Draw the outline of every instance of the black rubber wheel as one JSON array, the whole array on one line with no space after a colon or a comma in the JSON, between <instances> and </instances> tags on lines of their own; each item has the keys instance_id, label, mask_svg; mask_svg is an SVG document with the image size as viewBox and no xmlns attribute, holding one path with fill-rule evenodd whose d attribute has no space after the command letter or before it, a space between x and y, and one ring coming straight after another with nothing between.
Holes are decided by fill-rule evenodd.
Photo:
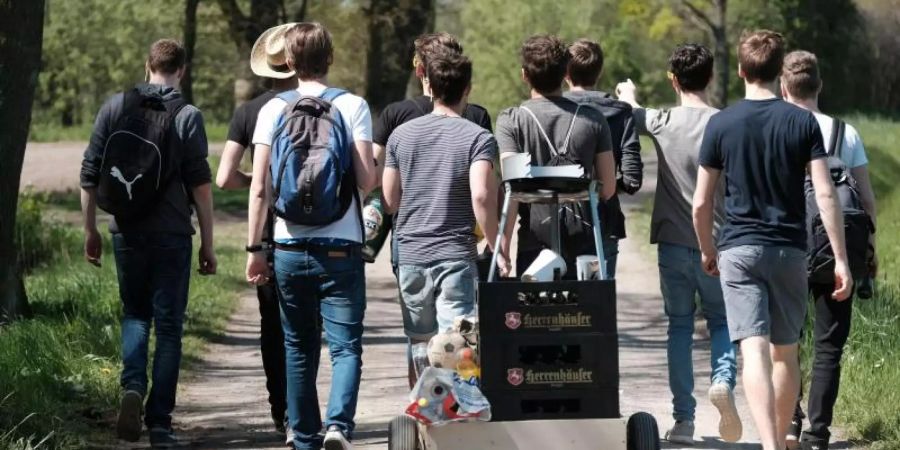
<instances>
[{"instance_id":1,"label":"black rubber wheel","mask_svg":"<svg viewBox=\"0 0 900 450\"><path fill-rule=\"evenodd\" d=\"M389 431L388 450L419 450L418 426L416 421L412 418L406 415L401 415L393 418L389 424Z\"/></svg>"},{"instance_id":2,"label":"black rubber wheel","mask_svg":"<svg viewBox=\"0 0 900 450\"><path fill-rule=\"evenodd\" d=\"M654 417L648 413L640 412L632 415L629 419L627 425L627 450L660 450L660 438L657 423Z\"/></svg>"}]
</instances>

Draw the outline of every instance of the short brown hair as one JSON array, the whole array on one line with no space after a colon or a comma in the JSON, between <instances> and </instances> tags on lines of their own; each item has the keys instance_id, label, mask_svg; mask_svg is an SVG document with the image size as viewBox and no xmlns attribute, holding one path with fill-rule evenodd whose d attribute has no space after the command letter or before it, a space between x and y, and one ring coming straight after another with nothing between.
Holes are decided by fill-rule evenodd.
<instances>
[{"instance_id":1,"label":"short brown hair","mask_svg":"<svg viewBox=\"0 0 900 450\"><path fill-rule=\"evenodd\" d=\"M747 82L774 82L781 72L785 51L785 45L783 36L776 32L768 30L759 30L752 32L743 32L738 48L738 60Z\"/></svg>"},{"instance_id":2,"label":"short brown hair","mask_svg":"<svg viewBox=\"0 0 900 450\"><path fill-rule=\"evenodd\" d=\"M586 39L579 39L570 45L568 49L570 56L570 60L568 64L568 75L573 85L578 86L595 86L602 71L604 62L604 57L602 49L599 43Z\"/></svg>"},{"instance_id":3,"label":"short brown hair","mask_svg":"<svg viewBox=\"0 0 900 450\"><path fill-rule=\"evenodd\" d=\"M471 82L472 74L472 63L468 58L460 54L445 53L429 58L427 66L427 75L429 80L432 96L437 99L443 104L450 106L459 104Z\"/></svg>"},{"instance_id":4,"label":"short brown hair","mask_svg":"<svg viewBox=\"0 0 900 450\"><path fill-rule=\"evenodd\" d=\"M427 68L429 59L449 52L460 56L463 52L463 48L456 37L446 32L438 32L421 35L414 41L415 57L418 63Z\"/></svg>"},{"instance_id":5,"label":"short brown hair","mask_svg":"<svg viewBox=\"0 0 900 450\"><path fill-rule=\"evenodd\" d=\"M150 71L155 73L168 74L173 74L185 66L186 53L181 43L173 39L159 39L150 46L147 62Z\"/></svg>"},{"instance_id":6,"label":"short brown hair","mask_svg":"<svg viewBox=\"0 0 900 450\"><path fill-rule=\"evenodd\" d=\"M568 48L562 40L556 36L550 35L537 35L529 38L524 42L521 49L522 67L530 86L542 94L554 92L559 89L566 74L569 60Z\"/></svg>"},{"instance_id":7,"label":"short brown hair","mask_svg":"<svg viewBox=\"0 0 900 450\"><path fill-rule=\"evenodd\" d=\"M333 59L333 48L331 35L324 26L316 22L299 23L291 27L285 34L285 52L289 63L296 72L298 78L306 80L320 78L326 76Z\"/></svg>"},{"instance_id":8,"label":"short brown hair","mask_svg":"<svg viewBox=\"0 0 900 450\"><path fill-rule=\"evenodd\" d=\"M792 51L785 57L782 71L781 80L785 88L790 95L799 99L813 99L819 92L822 85L816 55L807 51Z\"/></svg>"}]
</instances>

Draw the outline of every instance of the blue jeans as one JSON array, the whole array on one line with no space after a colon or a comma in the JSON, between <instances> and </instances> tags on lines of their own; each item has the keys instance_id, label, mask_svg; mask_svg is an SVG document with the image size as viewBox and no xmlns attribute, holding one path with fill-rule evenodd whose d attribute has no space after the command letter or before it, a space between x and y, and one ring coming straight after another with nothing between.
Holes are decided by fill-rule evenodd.
<instances>
[{"instance_id":1,"label":"blue jeans","mask_svg":"<svg viewBox=\"0 0 900 450\"><path fill-rule=\"evenodd\" d=\"M332 382L324 426L338 425L348 435L353 431L361 375L363 320L366 305L364 268L360 246L342 247L312 246L304 250L275 250L275 276L280 295L281 317L285 338L287 395L289 425L295 433L294 445L296 449L319 449L322 444L321 430L323 425L320 414L316 382L321 350L321 328L325 331L332 362Z\"/></svg>"},{"instance_id":2,"label":"blue jeans","mask_svg":"<svg viewBox=\"0 0 900 450\"><path fill-rule=\"evenodd\" d=\"M662 296L669 321L667 348L670 389L673 393L674 420L694 420L696 401L692 394L694 387L693 358L692 354L695 310L697 294L699 294L701 310L706 320L711 339L711 382L722 383L734 388L736 376L735 347L730 340L722 291L719 279L705 274L702 269L700 250L661 242L658 247L658 261Z\"/></svg>"},{"instance_id":3,"label":"blue jeans","mask_svg":"<svg viewBox=\"0 0 900 450\"><path fill-rule=\"evenodd\" d=\"M466 260L451 260L425 265L409 265L403 264L399 266L399 286L401 294L401 307L405 333L411 340L426 341L439 332L452 328L454 319L458 316L471 314L474 310L478 270L474 262Z\"/></svg>"},{"instance_id":4,"label":"blue jeans","mask_svg":"<svg viewBox=\"0 0 900 450\"><path fill-rule=\"evenodd\" d=\"M142 395L146 395L148 385L147 370L149 334L152 320L155 329L156 345L152 370L152 387L147 398L145 409L145 422L148 427L171 427L171 411L174 409L182 350L182 333L190 279L192 245L191 236L187 235L130 233L126 234L113 234L113 246L117 269L120 296L123 304L122 333L122 347L123 369L121 376L121 384L124 389L137 391Z\"/></svg>"}]
</instances>

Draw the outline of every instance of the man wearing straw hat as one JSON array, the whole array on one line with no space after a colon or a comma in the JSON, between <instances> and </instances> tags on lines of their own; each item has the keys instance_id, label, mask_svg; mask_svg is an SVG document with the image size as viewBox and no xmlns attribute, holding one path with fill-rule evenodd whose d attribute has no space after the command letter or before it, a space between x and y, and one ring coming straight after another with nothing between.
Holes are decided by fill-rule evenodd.
<instances>
[{"instance_id":1,"label":"man wearing straw hat","mask_svg":"<svg viewBox=\"0 0 900 450\"><path fill-rule=\"evenodd\" d=\"M364 193L376 185L376 172L372 152L372 123L368 104L360 97L328 86L327 75L334 58L330 32L319 23L300 23L288 27L283 37L288 68L296 71L299 84L296 92L285 93L271 100L261 109L252 141L256 146L250 191L247 280L257 285L268 283L271 273L262 241L267 206L273 186L281 203L283 194L299 196L300 186L277 181L274 187L270 176L270 163L276 163L286 139L295 142L308 135L325 135L316 127L330 122L328 148L348 163L340 176L347 176L350 199L338 209L341 213L304 224L280 216L274 219L272 238L275 244L274 269L285 339L287 394L289 425L294 433L293 446L299 450L325 448L329 450L347 449L353 430L361 376L363 319L366 305L364 265L361 251L363 237L358 189ZM331 357L332 380L328 405L323 418L319 408L316 381L321 349L321 334L324 329ZM304 210L314 211L318 202L331 201L325 196L315 200L310 193ZM311 155L310 148L293 148ZM317 147L321 161L328 157ZM283 117L289 104L292 115ZM320 435L324 424L325 436Z\"/></svg>"},{"instance_id":2,"label":"man wearing straw hat","mask_svg":"<svg viewBox=\"0 0 900 450\"><path fill-rule=\"evenodd\" d=\"M279 93L298 87L295 72L286 66L283 35L295 23L289 23L270 28L261 34L252 48L250 62L251 70L258 76L264 78L269 89L236 109L230 124L227 141L223 151L216 179L217 185L223 189L246 189L250 187L251 174L240 170L240 164L245 152L249 147L252 161L254 150L251 140L259 112L266 103ZM257 286L260 317L260 347L272 418L276 429L281 433L286 433L285 367L284 338L280 322L280 312L275 284L271 282ZM271 225L271 217L267 217L264 234L268 238Z\"/></svg>"}]
</instances>

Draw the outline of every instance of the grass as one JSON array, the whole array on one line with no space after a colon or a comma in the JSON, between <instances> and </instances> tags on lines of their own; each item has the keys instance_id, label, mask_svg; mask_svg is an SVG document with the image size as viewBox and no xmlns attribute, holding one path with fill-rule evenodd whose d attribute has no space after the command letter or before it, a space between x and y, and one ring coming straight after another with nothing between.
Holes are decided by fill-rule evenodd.
<instances>
[{"instance_id":1,"label":"grass","mask_svg":"<svg viewBox=\"0 0 900 450\"><path fill-rule=\"evenodd\" d=\"M105 234L103 267L98 269L84 263L81 254L81 235L79 226L59 222L46 215L49 210L63 211L77 207L73 194L53 197L26 195L20 201L18 236L21 248L27 251L27 272L25 283L34 317L0 328L0 448L20 449L35 448L63 449L84 448L109 440L119 391L118 380L121 365L119 321L121 310L110 240ZM246 288L242 275L245 252L240 248L241 238L216 239L220 273L212 277L192 276L184 338L184 363L189 364L199 358L207 339L220 333L240 292Z\"/></svg>"},{"instance_id":2,"label":"grass","mask_svg":"<svg viewBox=\"0 0 900 450\"><path fill-rule=\"evenodd\" d=\"M836 407L836 420L846 428L850 436L870 443L870 449L900 449L900 364L900 271L900 191L896 184L896 177L900 170L900 154L895 150L900 138L900 122L858 115L844 118L860 131L870 161L869 168L876 195L878 210L877 244L880 264L880 273L876 282L876 294L871 300L855 300L851 334L844 352L840 395Z\"/></svg>"},{"instance_id":3,"label":"grass","mask_svg":"<svg viewBox=\"0 0 900 450\"><path fill-rule=\"evenodd\" d=\"M90 139L91 132L93 124L89 123L66 127L55 123L36 123L32 122L29 138L29 142L49 142L72 141L86 141ZM205 123L208 141L213 142L223 142L227 139L228 123L210 122Z\"/></svg>"}]
</instances>

